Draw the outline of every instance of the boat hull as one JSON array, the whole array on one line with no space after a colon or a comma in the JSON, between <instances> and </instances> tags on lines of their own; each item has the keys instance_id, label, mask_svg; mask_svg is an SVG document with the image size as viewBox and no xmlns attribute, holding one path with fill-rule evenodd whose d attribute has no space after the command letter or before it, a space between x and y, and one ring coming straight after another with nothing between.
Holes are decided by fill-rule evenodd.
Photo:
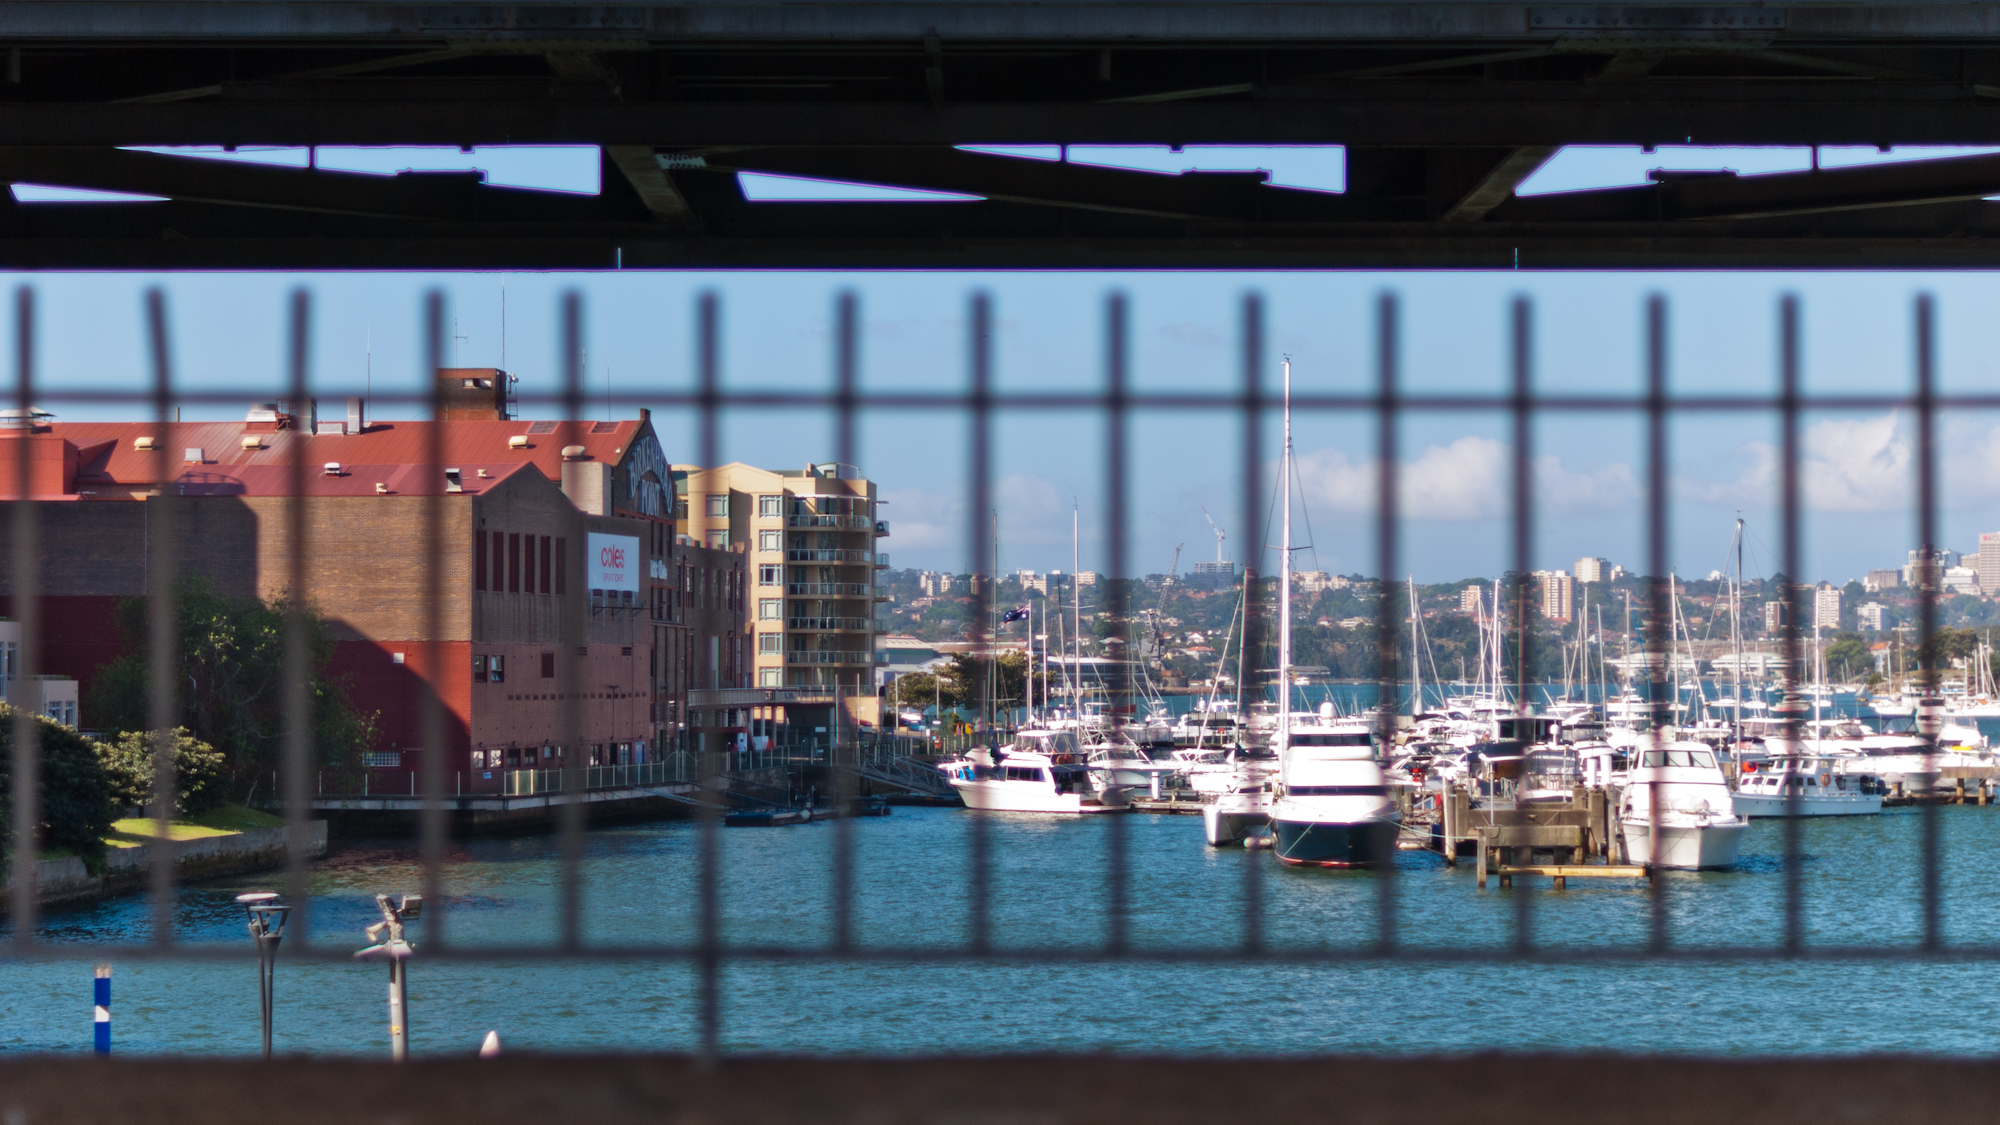
<instances>
[{"instance_id":1,"label":"boat hull","mask_svg":"<svg viewBox=\"0 0 2000 1125\"><path fill-rule=\"evenodd\" d=\"M1240 845L1269 823L1268 810L1261 801L1238 798L1233 800L1226 794L1222 799L1203 805L1202 810L1206 843L1213 848Z\"/></svg>"},{"instance_id":2,"label":"boat hull","mask_svg":"<svg viewBox=\"0 0 2000 1125\"><path fill-rule=\"evenodd\" d=\"M1124 792L1115 790L1103 796L1107 799L1087 798L1081 794L1053 792L1052 788L1016 783L953 779L952 783L967 808L981 811L1068 814L1091 814L1129 811L1129 803L1123 800Z\"/></svg>"},{"instance_id":3,"label":"boat hull","mask_svg":"<svg viewBox=\"0 0 2000 1125\"><path fill-rule=\"evenodd\" d=\"M1798 798L1794 806L1782 793L1762 794L1736 793L1732 798L1733 811L1737 817L1825 817L1880 814L1883 798L1878 794L1836 790L1837 796L1824 796L1813 793L1809 787L1807 793Z\"/></svg>"},{"instance_id":4,"label":"boat hull","mask_svg":"<svg viewBox=\"0 0 2000 1125\"><path fill-rule=\"evenodd\" d=\"M1374 819L1356 822L1292 821L1273 819L1271 823L1274 855L1288 865L1341 868L1374 867L1389 864L1395 853L1396 826L1392 823Z\"/></svg>"},{"instance_id":5,"label":"boat hull","mask_svg":"<svg viewBox=\"0 0 2000 1125\"><path fill-rule=\"evenodd\" d=\"M1660 830L1660 851L1656 866L1669 869L1692 870L1729 868L1735 865L1742 837L1747 827L1747 821L1737 820L1703 825L1669 825ZM1653 826L1641 820L1625 820L1621 824L1627 859L1635 864L1654 864L1652 834Z\"/></svg>"}]
</instances>

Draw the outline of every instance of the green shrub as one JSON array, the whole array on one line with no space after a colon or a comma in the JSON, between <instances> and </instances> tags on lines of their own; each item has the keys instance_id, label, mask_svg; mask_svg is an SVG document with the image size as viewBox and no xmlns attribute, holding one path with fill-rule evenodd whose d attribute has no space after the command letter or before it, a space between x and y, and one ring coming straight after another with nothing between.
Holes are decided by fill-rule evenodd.
<instances>
[{"instance_id":1,"label":"green shrub","mask_svg":"<svg viewBox=\"0 0 2000 1125\"><path fill-rule=\"evenodd\" d=\"M95 871L102 868L106 837L115 816L111 786L95 742L67 727L41 716L33 716L40 747L41 844L45 847L69 849ZM0 704L0 808L10 820L13 792L14 708ZM0 838L11 849L11 836L0 832Z\"/></svg>"},{"instance_id":2,"label":"green shrub","mask_svg":"<svg viewBox=\"0 0 2000 1125\"><path fill-rule=\"evenodd\" d=\"M213 747L195 738L186 728L174 728L175 815L196 814L223 804L227 798L224 755ZM94 744L111 787L114 805L120 809L145 806L151 801L154 778L154 735L146 732L123 732L111 740Z\"/></svg>"}]
</instances>

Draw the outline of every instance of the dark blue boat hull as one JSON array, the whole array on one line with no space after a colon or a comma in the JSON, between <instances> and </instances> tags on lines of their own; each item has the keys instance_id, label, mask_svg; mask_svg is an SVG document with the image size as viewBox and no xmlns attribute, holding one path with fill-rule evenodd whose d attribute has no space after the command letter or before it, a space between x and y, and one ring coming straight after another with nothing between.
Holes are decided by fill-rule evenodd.
<instances>
[{"instance_id":1,"label":"dark blue boat hull","mask_svg":"<svg viewBox=\"0 0 2000 1125\"><path fill-rule=\"evenodd\" d=\"M1343 824L1290 822L1273 819L1271 824L1274 840L1274 852L1281 861L1292 865L1348 868L1382 866L1390 862L1395 850L1395 825L1379 821Z\"/></svg>"}]
</instances>

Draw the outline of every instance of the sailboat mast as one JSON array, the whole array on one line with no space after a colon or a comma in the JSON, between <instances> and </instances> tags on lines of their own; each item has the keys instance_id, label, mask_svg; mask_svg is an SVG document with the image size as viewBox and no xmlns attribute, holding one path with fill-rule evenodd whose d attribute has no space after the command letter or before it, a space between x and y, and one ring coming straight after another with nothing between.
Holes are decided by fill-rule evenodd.
<instances>
[{"instance_id":1,"label":"sailboat mast","mask_svg":"<svg viewBox=\"0 0 2000 1125\"><path fill-rule=\"evenodd\" d=\"M1083 679L1080 598L1080 509L1073 504L1073 550L1072 595L1075 628L1073 635L1075 647L1075 662L1077 690L1076 702L1079 725L1081 721L1081 708L1084 685Z\"/></svg>"},{"instance_id":2,"label":"sailboat mast","mask_svg":"<svg viewBox=\"0 0 2000 1125\"><path fill-rule=\"evenodd\" d=\"M1408 580L1411 625L1412 695L1410 714L1413 724L1422 710L1422 653L1420 633L1421 616L1419 598L1412 574Z\"/></svg>"},{"instance_id":3,"label":"sailboat mast","mask_svg":"<svg viewBox=\"0 0 2000 1125\"><path fill-rule=\"evenodd\" d=\"M1736 520L1735 543L1736 566L1732 584L1731 603L1731 620L1732 646L1735 663L1733 678L1734 709L1733 740L1739 756L1741 751L1744 698L1743 694L1744 654L1742 643L1741 598L1743 575L1743 552L1744 522L1740 517Z\"/></svg>"},{"instance_id":4,"label":"sailboat mast","mask_svg":"<svg viewBox=\"0 0 2000 1125\"><path fill-rule=\"evenodd\" d=\"M1291 493L1292 442L1290 409L1291 363L1288 358L1283 361L1283 440L1281 466L1281 553L1279 603L1279 745L1281 749L1289 746L1290 722L1290 681L1292 660L1291 551Z\"/></svg>"}]
</instances>

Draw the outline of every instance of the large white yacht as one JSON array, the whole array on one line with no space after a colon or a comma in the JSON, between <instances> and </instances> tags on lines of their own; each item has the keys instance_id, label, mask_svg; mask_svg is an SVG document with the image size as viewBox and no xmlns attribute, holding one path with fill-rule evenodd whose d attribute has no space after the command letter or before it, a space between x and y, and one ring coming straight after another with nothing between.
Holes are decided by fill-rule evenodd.
<instances>
[{"instance_id":1,"label":"large white yacht","mask_svg":"<svg viewBox=\"0 0 2000 1125\"><path fill-rule=\"evenodd\" d=\"M1664 742L1639 752L1629 773L1620 810L1620 825L1629 861L1663 868L1688 869L1733 867L1748 819L1735 814L1732 794L1709 746L1696 742Z\"/></svg>"},{"instance_id":2,"label":"large white yacht","mask_svg":"<svg viewBox=\"0 0 2000 1125\"><path fill-rule=\"evenodd\" d=\"M1733 798L1733 811L1740 817L1815 817L1877 814L1882 809L1883 787L1875 777L1863 774L1844 774L1835 771L1836 759L1801 756L1786 756L1762 762L1746 763Z\"/></svg>"},{"instance_id":3,"label":"large white yacht","mask_svg":"<svg viewBox=\"0 0 2000 1125\"><path fill-rule=\"evenodd\" d=\"M1101 786L1084 760L1074 731L1025 730L1017 732L1013 744L1003 748L976 748L959 758L938 765L968 808L987 811L1074 814L1121 812L1129 808L1128 789Z\"/></svg>"},{"instance_id":4,"label":"large white yacht","mask_svg":"<svg viewBox=\"0 0 2000 1125\"><path fill-rule=\"evenodd\" d=\"M1358 867L1386 865L1394 860L1399 818L1383 768L1378 760L1370 720L1336 720L1324 712L1308 725L1295 722L1289 703L1292 655L1291 614L1291 510L1292 442L1289 406L1290 360L1284 362L1285 415L1282 458L1278 684L1280 693L1277 730L1271 746L1279 765L1269 813L1273 852L1281 861L1295 866Z\"/></svg>"}]
</instances>

